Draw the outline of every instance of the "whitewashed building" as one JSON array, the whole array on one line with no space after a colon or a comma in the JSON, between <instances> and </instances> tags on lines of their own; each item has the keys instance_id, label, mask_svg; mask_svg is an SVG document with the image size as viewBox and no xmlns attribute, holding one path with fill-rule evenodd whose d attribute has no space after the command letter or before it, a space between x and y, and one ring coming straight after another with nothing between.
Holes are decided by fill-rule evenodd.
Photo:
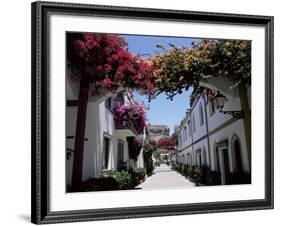
<instances>
[{"instance_id":1,"label":"whitewashed building","mask_svg":"<svg viewBox=\"0 0 281 226\"><path fill-rule=\"evenodd\" d=\"M128 169L130 168L134 169L143 167L143 156L141 151L137 161L135 161L129 158L128 142L127 137L140 136L132 127L120 129L115 128L114 116L113 113L114 99L117 94L119 99L121 98L125 105L134 103L134 99L126 91L121 94L104 93L98 97L93 97L89 95L89 100L87 105L86 126L85 131L84 152L83 163L82 182L90 178L99 177L103 171L110 170ZM67 151L66 166L66 184L71 186L73 162L76 125L78 102L78 91L79 83L66 78L66 147Z\"/></svg>"},{"instance_id":2,"label":"whitewashed building","mask_svg":"<svg viewBox=\"0 0 281 226\"><path fill-rule=\"evenodd\" d=\"M202 95L197 95L185 117L177 128L178 140L178 145L177 162L194 166L205 166L213 171L217 171L221 173L221 180L222 184L226 184L226 176L232 172L245 172L250 173L250 166L251 160L249 146L250 139L246 139L246 132L245 127L247 122L243 118L237 119L229 114L225 114L216 109L213 102L207 100L207 97ZM224 106L223 110L235 110L237 111L242 109L241 102L242 104L241 98L246 98L249 104L250 111L251 107L251 88L249 87L246 91L246 96L241 97L238 87L234 87L232 91L232 95L228 96L227 100Z\"/></svg>"}]
</instances>

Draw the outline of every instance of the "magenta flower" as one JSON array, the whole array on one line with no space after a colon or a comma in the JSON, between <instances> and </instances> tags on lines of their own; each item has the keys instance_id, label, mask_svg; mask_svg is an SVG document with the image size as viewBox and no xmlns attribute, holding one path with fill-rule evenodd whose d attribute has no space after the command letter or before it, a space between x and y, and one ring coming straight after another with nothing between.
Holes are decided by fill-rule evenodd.
<instances>
[{"instance_id":1,"label":"magenta flower","mask_svg":"<svg viewBox=\"0 0 281 226\"><path fill-rule=\"evenodd\" d=\"M108 78L107 78L103 80L103 87L109 89L111 87L112 83L110 79Z\"/></svg>"},{"instance_id":2,"label":"magenta flower","mask_svg":"<svg viewBox=\"0 0 281 226\"><path fill-rule=\"evenodd\" d=\"M114 109L114 115L115 123L117 128L121 128L131 126L133 126L139 134L143 132L145 126L147 121L146 114L143 108L140 104L136 103L137 104L125 105L120 105L118 104Z\"/></svg>"},{"instance_id":3,"label":"magenta flower","mask_svg":"<svg viewBox=\"0 0 281 226\"><path fill-rule=\"evenodd\" d=\"M78 78L88 77L88 80L94 85L90 86L96 91L92 92L94 96L99 88L105 88L114 91L120 86L128 88L140 90L143 94L148 94L154 90L152 85L153 83L153 67L142 60L141 60L139 56L133 56L127 49L125 40L117 35L109 34L85 33L69 33L67 36L67 55L69 64L73 73L72 77L76 74L82 75Z\"/></svg>"}]
</instances>

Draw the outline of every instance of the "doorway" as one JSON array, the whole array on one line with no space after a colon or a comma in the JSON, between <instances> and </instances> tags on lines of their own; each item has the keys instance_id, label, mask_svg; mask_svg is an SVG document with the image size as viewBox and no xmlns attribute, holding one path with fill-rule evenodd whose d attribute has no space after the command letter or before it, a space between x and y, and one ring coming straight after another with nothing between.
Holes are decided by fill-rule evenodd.
<instances>
[{"instance_id":1,"label":"doorway","mask_svg":"<svg viewBox=\"0 0 281 226\"><path fill-rule=\"evenodd\" d=\"M226 148L222 148L224 149L221 149L222 162L221 163L222 167L221 165L222 171L222 184L228 184L229 172L230 174L229 164L228 149Z\"/></svg>"},{"instance_id":2,"label":"doorway","mask_svg":"<svg viewBox=\"0 0 281 226\"><path fill-rule=\"evenodd\" d=\"M233 143L233 149L235 158L236 168L237 173L239 173L243 172L243 166L241 152L241 146L239 140L236 138Z\"/></svg>"}]
</instances>

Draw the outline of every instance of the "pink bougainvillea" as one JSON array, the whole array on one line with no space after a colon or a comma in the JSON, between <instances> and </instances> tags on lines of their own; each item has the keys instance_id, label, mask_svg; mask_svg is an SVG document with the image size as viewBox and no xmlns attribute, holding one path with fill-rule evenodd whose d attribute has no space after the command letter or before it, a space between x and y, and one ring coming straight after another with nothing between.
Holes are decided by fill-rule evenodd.
<instances>
[{"instance_id":1,"label":"pink bougainvillea","mask_svg":"<svg viewBox=\"0 0 281 226\"><path fill-rule=\"evenodd\" d=\"M117 104L114 109L114 115L115 123L117 128L127 128L125 127L131 126L135 128L135 129L139 134L142 133L145 127L146 121L147 120L145 111L141 105L137 103L129 105L123 105Z\"/></svg>"},{"instance_id":2,"label":"pink bougainvillea","mask_svg":"<svg viewBox=\"0 0 281 226\"><path fill-rule=\"evenodd\" d=\"M69 33L67 36L67 50L68 66L70 66L72 79L77 80L83 78L89 81L92 87L92 95L99 95L98 89L102 87L115 92L120 87L136 89L143 93L148 95L154 91L153 81L153 65L146 62L138 56L133 56L126 48L127 44L123 38L113 34L89 33Z\"/></svg>"},{"instance_id":3,"label":"pink bougainvillea","mask_svg":"<svg viewBox=\"0 0 281 226\"><path fill-rule=\"evenodd\" d=\"M130 159L137 160L138 157L141 151L142 147L142 140L139 139L135 137L127 137L129 153L129 157Z\"/></svg>"}]
</instances>

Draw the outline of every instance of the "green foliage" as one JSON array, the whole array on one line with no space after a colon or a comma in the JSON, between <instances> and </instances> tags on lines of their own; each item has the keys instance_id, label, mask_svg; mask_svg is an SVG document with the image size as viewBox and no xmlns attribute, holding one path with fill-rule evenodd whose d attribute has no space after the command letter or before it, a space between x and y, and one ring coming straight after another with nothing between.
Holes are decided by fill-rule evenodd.
<instances>
[{"instance_id":1,"label":"green foliage","mask_svg":"<svg viewBox=\"0 0 281 226\"><path fill-rule=\"evenodd\" d=\"M156 161L157 162L161 162L161 155L159 151L155 151L154 153L153 151L153 156Z\"/></svg>"},{"instance_id":2,"label":"green foliage","mask_svg":"<svg viewBox=\"0 0 281 226\"><path fill-rule=\"evenodd\" d=\"M96 191L117 190L132 189L144 180L147 172L145 168L140 168L135 171L118 171L114 170L103 172L102 176L98 178L92 178L85 181L80 184L79 187L75 187L75 190L69 186L67 189L68 192L75 192Z\"/></svg>"},{"instance_id":3,"label":"green foliage","mask_svg":"<svg viewBox=\"0 0 281 226\"><path fill-rule=\"evenodd\" d=\"M147 175L149 176L153 173L154 167L153 163L152 156L147 154L148 153L144 153L144 165L146 169Z\"/></svg>"},{"instance_id":4,"label":"green foliage","mask_svg":"<svg viewBox=\"0 0 281 226\"><path fill-rule=\"evenodd\" d=\"M154 156L154 155L156 151L156 145L155 141L147 139L144 142L144 151L143 153L144 165L146 172L146 173L149 177L152 173L154 169L153 161L152 156Z\"/></svg>"},{"instance_id":5,"label":"green foliage","mask_svg":"<svg viewBox=\"0 0 281 226\"><path fill-rule=\"evenodd\" d=\"M197 167L194 167L192 174L193 179L196 181L201 183L203 179L204 173L205 173L204 168L196 166Z\"/></svg>"},{"instance_id":6,"label":"green foliage","mask_svg":"<svg viewBox=\"0 0 281 226\"><path fill-rule=\"evenodd\" d=\"M113 170L115 171L108 171L103 174L103 177L109 177L114 178L119 185L119 189L129 189L131 187L132 181L132 177L130 173L126 171L117 171Z\"/></svg>"},{"instance_id":7,"label":"green foliage","mask_svg":"<svg viewBox=\"0 0 281 226\"><path fill-rule=\"evenodd\" d=\"M146 169L144 168L140 168L135 171L132 171L131 169L130 174L132 178L132 182L131 180L132 187L135 187L136 186L144 180L146 175Z\"/></svg>"},{"instance_id":8,"label":"green foliage","mask_svg":"<svg viewBox=\"0 0 281 226\"><path fill-rule=\"evenodd\" d=\"M138 177L141 182L144 178L145 179L146 174L146 170L143 166L143 168L140 168L135 171L135 173Z\"/></svg>"},{"instance_id":9,"label":"green foliage","mask_svg":"<svg viewBox=\"0 0 281 226\"><path fill-rule=\"evenodd\" d=\"M194 168L192 166L186 165L186 170L185 168L186 176L192 177L193 176L193 172Z\"/></svg>"},{"instance_id":10,"label":"green foliage","mask_svg":"<svg viewBox=\"0 0 281 226\"><path fill-rule=\"evenodd\" d=\"M175 167L176 171L189 178L191 178L191 180L197 184L212 185L220 185L221 183L221 176L220 172L212 171L209 168L205 167L193 166L185 164L177 163Z\"/></svg>"},{"instance_id":11,"label":"green foliage","mask_svg":"<svg viewBox=\"0 0 281 226\"><path fill-rule=\"evenodd\" d=\"M181 168L181 163L176 163L175 168L176 171L180 172Z\"/></svg>"},{"instance_id":12,"label":"green foliage","mask_svg":"<svg viewBox=\"0 0 281 226\"><path fill-rule=\"evenodd\" d=\"M185 175L185 165L183 164L182 163L181 167L180 171L181 169L181 174L184 175Z\"/></svg>"},{"instance_id":13,"label":"green foliage","mask_svg":"<svg viewBox=\"0 0 281 226\"><path fill-rule=\"evenodd\" d=\"M168 99L173 99L174 95L182 93L183 89L188 89L193 86L195 92L199 90L199 81L210 78L214 76L223 76L233 81L247 84L251 83L251 41L231 40L203 40L202 42L193 45L189 48L178 48L174 46L171 48L166 50L161 54L157 54L153 59L154 67L155 87L157 87L157 92L155 92L154 97L163 92L165 92Z\"/></svg>"}]
</instances>

